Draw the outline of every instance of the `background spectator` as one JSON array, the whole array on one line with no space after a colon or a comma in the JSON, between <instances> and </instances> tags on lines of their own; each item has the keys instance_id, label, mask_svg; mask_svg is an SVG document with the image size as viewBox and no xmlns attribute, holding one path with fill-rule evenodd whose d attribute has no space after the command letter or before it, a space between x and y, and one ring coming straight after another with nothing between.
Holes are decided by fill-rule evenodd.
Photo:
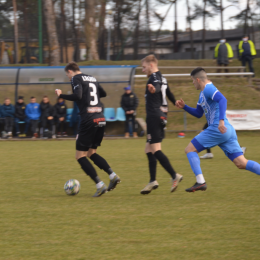
<instances>
[{"instance_id":1,"label":"background spectator","mask_svg":"<svg viewBox=\"0 0 260 260\"><path fill-rule=\"evenodd\" d=\"M59 98L58 97L57 102L54 107L55 112L55 116L57 124L57 137L63 136L67 136L66 130L67 126L66 119L67 111L67 107L65 103L65 100L61 98ZM62 132L61 130L62 128Z\"/></svg>"},{"instance_id":2,"label":"background spectator","mask_svg":"<svg viewBox=\"0 0 260 260\"><path fill-rule=\"evenodd\" d=\"M54 132L54 128L53 130L54 122L54 118L55 114L54 107L50 104L49 99L47 96L44 96L42 101L40 104L41 113L41 117L40 117L42 128L43 126L44 136L47 137L49 132L50 130L53 138ZM48 128L49 126L50 128L50 129Z\"/></svg>"},{"instance_id":3,"label":"background spectator","mask_svg":"<svg viewBox=\"0 0 260 260\"><path fill-rule=\"evenodd\" d=\"M25 112L26 104L24 102L23 96L19 96L17 101L15 105L15 118L16 134L19 136L23 136L26 134L20 135L20 131L19 122L21 121L26 122L26 116Z\"/></svg>"},{"instance_id":4,"label":"background spectator","mask_svg":"<svg viewBox=\"0 0 260 260\"><path fill-rule=\"evenodd\" d=\"M217 65L221 67L222 66L228 67L229 62L231 62L234 55L233 56L233 51L231 46L226 42L226 39L221 39L220 41L215 48L214 57L217 61ZM217 73L221 72L222 69L218 69L217 72ZM228 69L225 69L225 72L229 72Z\"/></svg>"},{"instance_id":5,"label":"background spectator","mask_svg":"<svg viewBox=\"0 0 260 260\"><path fill-rule=\"evenodd\" d=\"M40 106L37 102L36 104L36 99L35 97L31 97L30 102L26 107L25 114L26 112L27 123L25 132L27 133L29 125L30 127L31 125L31 130L33 134L33 138L37 138L38 136L37 130L38 126L39 119L41 115Z\"/></svg>"},{"instance_id":6,"label":"background spectator","mask_svg":"<svg viewBox=\"0 0 260 260\"><path fill-rule=\"evenodd\" d=\"M138 104L138 99L136 95L131 91L131 86L130 86L123 88L125 89L125 93L122 95L121 102L121 107L124 109L126 117L125 128L125 138L129 138L129 125L130 119L132 123L133 137L138 138L136 130L137 132L135 121L136 111Z\"/></svg>"},{"instance_id":7,"label":"background spectator","mask_svg":"<svg viewBox=\"0 0 260 260\"><path fill-rule=\"evenodd\" d=\"M7 137L12 138L12 134L14 121L14 117L15 111L14 107L11 103L11 100L8 98L6 98L4 103L1 109L2 116L4 119L4 129L7 134Z\"/></svg>"},{"instance_id":8,"label":"background spectator","mask_svg":"<svg viewBox=\"0 0 260 260\"><path fill-rule=\"evenodd\" d=\"M239 54L239 59L242 63L242 66L246 66L246 63L248 63L250 71L254 73L253 64L253 59L256 55L256 52L254 43L250 40L249 40L248 36L244 36L242 39L242 41L240 41L238 46ZM253 76L254 78L254 75Z\"/></svg>"}]
</instances>

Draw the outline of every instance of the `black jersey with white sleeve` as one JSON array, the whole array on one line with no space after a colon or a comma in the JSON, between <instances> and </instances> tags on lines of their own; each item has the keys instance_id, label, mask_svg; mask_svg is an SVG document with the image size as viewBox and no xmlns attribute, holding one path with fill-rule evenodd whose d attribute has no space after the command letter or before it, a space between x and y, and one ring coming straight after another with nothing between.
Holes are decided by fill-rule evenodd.
<instances>
[{"instance_id":1,"label":"black jersey with white sleeve","mask_svg":"<svg viewBox=\"0 0 260 260\"><path fill-rule=\"evenodd\" d=\"M163 113L167 113L167 109L168 105L166 97L167 96L170 101L174 104L175 104L175 98L173 94L170 90L168 86L167 80L162 75L160 71L157 71L150 76L147 83L145 96L146 98L146 108L147 116L161 116L163 111ZM155 88L155 93L151 93L148 89L148 84L152 84Z\"/></svg>"},{"instance_id":2,"label":"black jersey with white sleeve","mask_svg":"<svg viewBox=\"0 0 260 260\"><path fill-rule=\"evenodd\" d=\"M76 102L80 112L80 114L84 119L84 117L88 117L93 118L93 115L97 114L102 113L102 105L99 98L106 97L106 93L105 91L100 85L97 80L93 77L82 73L83 74L78 74L72 77L71 82L72 90L72 94L68 95L64 94L61 94L60 97L67 100L74 101Z\"/></svg>"}]
</instances>

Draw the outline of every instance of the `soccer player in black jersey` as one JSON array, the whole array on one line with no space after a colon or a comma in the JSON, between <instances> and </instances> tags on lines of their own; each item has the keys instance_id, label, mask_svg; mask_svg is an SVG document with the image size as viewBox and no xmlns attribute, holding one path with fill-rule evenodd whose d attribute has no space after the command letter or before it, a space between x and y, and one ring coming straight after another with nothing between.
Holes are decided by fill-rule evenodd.
<instances>
[{"instance_id":1,"label":"soccer player in black jersey","mask_svg":"<svg viewBox=\"0 0 260 260\"><path fill-rule=\"evenodd\" d=\"M104 129L106 124L101 105L100 98L106 97L106 93L95 78L91 76L82 73L75 62L70 62L65 68L66 74L71 81L72 89L73 94L69 95L62 94L61 89L56 89L57 96L66 100L75 101L80 111L81 119L80 127L79 128L76 143L76 158L82 169L96 184L97 190L93 197L98 197L106 192L114 189L120 181L119 176L115 174L105 159L96 153L97 147L101 145L104 133ZM86 157L90 158L98 167L109 174L110 182L108 189L102 180L101 181L92 165Z\"/></svg>"},{"instance_id":2,"label":"soccer player in black jersey","mask_svg":"<svg viewBox=\"0 0 260 260\"><path fill-rule=\"evenodd\" d=\"M172 183L171 192L174 192L177 188L179 183L183 178L183 176L175 172L168 159L165 154L161 150L161 143L164 137L164 128L167 122L167 114L168 110L166 96L168 97L173 104L175 104L175 99L168 86L167 81L162 75L158 69L158 61L154 55L149 55L142 60L142 65L143 71L147 76L149 78L146 87L145 98L146 96L146 110L147 116L146 120L147 126L147 141L145 149L145 152L147 155L149 163L150 181L146 187L141 191L141 194L148 194L154 189L158 188L159 184L156 180L156 173L157 159L165 170L171 175L172 179Z\"/></svg>"}]
</instances>

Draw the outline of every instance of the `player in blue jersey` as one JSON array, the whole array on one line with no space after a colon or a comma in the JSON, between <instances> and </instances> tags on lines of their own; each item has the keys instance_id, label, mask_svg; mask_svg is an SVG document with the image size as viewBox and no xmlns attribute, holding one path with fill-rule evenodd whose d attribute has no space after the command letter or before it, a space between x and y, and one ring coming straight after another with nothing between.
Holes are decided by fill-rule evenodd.
<instances>
[{"instance_id":1,"label":"player in blue jersey","mask_svg":"<svg viewBox=\"0 0 260 260\"><path fill-rule=\"evenodd\" d=\"M204 69L200 67L198 67L191 72L191 76L193 83L197 90L201 90L198 103L197 104L197 108L192 108L186 105L182 99L176 101L176 107L183 109L192 115L199 118L205 113L206 118L208 123L208 127L194 138L191 141L185 150L191 167L196 177L196 183L190 188L186 189L187 192L193 192L199 190L207 190L207 185L203 176L200 165L200 160L198 154L201 151L218 145L224 152L229 159L240 169L244 169L260 175L260 164L256 162L246 159L240 146L237 139L236 131L226 118L227 100L212 83L207 77L207 75Z\"/></svg>"}]
</instances>

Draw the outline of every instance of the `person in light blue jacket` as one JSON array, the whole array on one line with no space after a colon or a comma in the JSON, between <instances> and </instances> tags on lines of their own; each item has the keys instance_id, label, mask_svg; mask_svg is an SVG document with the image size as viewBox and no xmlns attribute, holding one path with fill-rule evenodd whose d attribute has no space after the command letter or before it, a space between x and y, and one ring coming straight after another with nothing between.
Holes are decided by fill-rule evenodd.
<instances>
[{"instance_id":1,"label":"person in light blue jacket","mask_svg":"<svg viewBox=\"0 0 260 260\"><path fill-rule=\"evenodd\" d=\"M27 133L29 126L31 126L31 130L33 134L33 137L31 138L37 138L38 136L38 132L37 134L38 128L39 119L41 115L40 105L37 103L36 102L36 98L32 96L30 99L30 103L27 105L25 110L26 118L27 123L25 133Z\"/></svg>"},{"instance_id":2,"label":"person in light blue jacket","mask_svg":"<svg viewBox=\"0 0 260 260\"><path fill-rule=\"evenodd\" d=\"M12 137L12 134L14 122L14 115L15 111L14 107L11 103L11 100L8 98L6 98L4 103L2 107L1 108L1 114L4 119L4 129L7 134L7 137Z\"/></svg>"}]
</instances>

